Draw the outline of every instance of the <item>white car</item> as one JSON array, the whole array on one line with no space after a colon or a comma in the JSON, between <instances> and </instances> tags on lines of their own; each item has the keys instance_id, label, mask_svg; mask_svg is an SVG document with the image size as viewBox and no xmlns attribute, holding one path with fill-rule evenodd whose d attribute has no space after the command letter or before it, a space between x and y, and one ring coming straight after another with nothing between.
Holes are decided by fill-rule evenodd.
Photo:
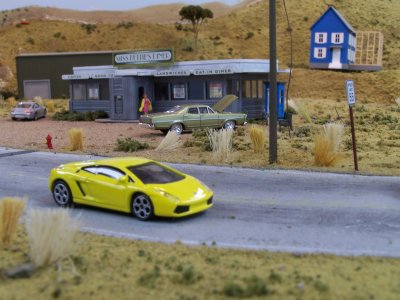
<instances>
[{"instance_id":1,"label":"white car","mask_svg":"<svg viewBox=\"0 0 400 300\"><path fill-rule=\"evenodd\" d=\"M45 118L45 117L47 113L47 109L43 106L38 104L38 103L30 101L25 101L27 102L19 102L16 107L12 109L11 114L11 118L14 120L21 119L25 119L36 120L40 118Z\"/></svg>"}]
</instances>

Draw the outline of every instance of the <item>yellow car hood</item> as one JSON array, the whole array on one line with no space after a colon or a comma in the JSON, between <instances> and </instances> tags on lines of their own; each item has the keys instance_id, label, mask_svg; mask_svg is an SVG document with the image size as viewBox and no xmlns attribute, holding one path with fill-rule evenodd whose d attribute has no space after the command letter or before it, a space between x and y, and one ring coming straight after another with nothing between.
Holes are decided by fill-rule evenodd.
<instances>
[{"instance_id":1,"label":"yellow car hood","mask_svg":"<svg viewBox=\"0 0 400 300\"><path fill-rule=\"evenodd\" d=\"M176 197L183 202L189 201L193 201L204 198L208 195L212 194L211 190L206 186L193 177L187 175L184 179L176 182L164 184L148 184L145 186L153 188L156 191L163 191Z\"/></svg>"}]
</instances>

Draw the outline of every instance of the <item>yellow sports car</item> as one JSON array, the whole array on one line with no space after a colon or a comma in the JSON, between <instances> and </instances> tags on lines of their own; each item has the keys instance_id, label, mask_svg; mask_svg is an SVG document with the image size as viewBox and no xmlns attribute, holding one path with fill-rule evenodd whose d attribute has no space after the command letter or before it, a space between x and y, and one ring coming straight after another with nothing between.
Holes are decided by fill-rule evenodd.
<instances>
[{"instance_id":1,"label":"yellow sports car","mask_svg":"<svg viewBox=\"0 0 400 300\"><path fill-rule=\"evenodd\" d=\"M131 213L140 220L148 220L154 216L177 217L185 216L209 209L213 204L213 192L203 183L191 176L155 161L137 157L125 157L123 158L112 158L63 164L51 170L49 180L49 188L52 192L54 200L59 206L68 207L74 203L94 206Z\"/></svg>"}]
</instances>

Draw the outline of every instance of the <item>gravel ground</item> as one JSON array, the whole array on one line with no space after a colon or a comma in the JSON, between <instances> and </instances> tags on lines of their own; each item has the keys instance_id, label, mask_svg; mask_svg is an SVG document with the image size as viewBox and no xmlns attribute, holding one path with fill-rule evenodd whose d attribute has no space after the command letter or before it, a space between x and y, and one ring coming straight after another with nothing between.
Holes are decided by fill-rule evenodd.
<instances>
[{"instance_id":1,"label":"gravel ground","mask_svg":"<svg viewBox=\"0 0 400 300\"><path fill-rule=\"evenodd\" d=\"M48 118L35 121L13 121L9 119L3 118L0 122L1 133L0 138L0 146L21 149L26 149L39 150L43 151L47 150L46 137L49 133L52 137L52 142L55 152L69 152L69 142L68 131L72 128L82 128L84 137L84 152L105 155L111 155L115 147L118 138L130 137L142 142L146 142L151 146L157 146L164 136L161 132L143 128L136 123L117 123L83 122L56 121Z\"/></svg>"}]
</instances>

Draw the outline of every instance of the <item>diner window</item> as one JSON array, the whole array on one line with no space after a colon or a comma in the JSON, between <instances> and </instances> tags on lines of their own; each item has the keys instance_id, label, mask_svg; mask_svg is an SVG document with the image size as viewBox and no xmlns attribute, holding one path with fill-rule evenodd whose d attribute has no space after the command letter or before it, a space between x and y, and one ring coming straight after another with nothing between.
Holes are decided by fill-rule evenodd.
<instances>
[{"instance_id":1,"label":"diner window","mask_svg":"<svg viewBox=\"0 0 400 300\"><path fill-rule=\"evenodd\" d=\"M208 99L222 98L223 92L223 83L221 82L209 82L208 85Z\"/></svg>"},{"instance_id":2,"label":"diner window","mask_svg":"<svg viewBox=\"0 0 400 300\"><path fill-rule=\"evenodd\" d=\"M74 85L73 83L73 100L85 100L86 98L86 85L84 84L79 83L75 83Z\"/></svg>"},{"instance_id":3,"label":"diner window","mask_svg":"<svg viewBox=\"0 0 400 300\"><path fill-rule=\"evenodd\" d=\"M88 99L91 100L99 100L100 98L99 88L99 84L97 83L92 83L87 85L87 91Z\"/></svg>"},{"instance_id":4,"label":"diner window","mask_svg":"<svg viewBox=\"0 0 400 300\"><path fill-rule=\"evenodd\" d=\"M258 99L264 99L264 84L262 80L258 80L257 83L258 89L257 93Z\"/></svg>"},{"instance_id":5,"label":"diner window","mask_svg":"<svg viewBox=\"0 0 400 300\"><path fill-rule=\"evenodd\" d=\"M188 96L189 100L204 100L204 82L198 81L192 81L188 83Z\"/></svg>"},{"instance_id":6,"label":"diner window","mask_svg":"<svg viewBox=\"0 0 400 300\"><path fill-rule=\"evenodd\" d=\"M242 98L245 99L262 99L263 97L263 81L261 80L243 80L242 83Z\"/></svg>"},{"instance_id":7,"label":"diner window","mask_svg":"<svg viewBox=\"0 0 400 300\"><path fill-rule=\"evenodd\" d=\"M172 86L172 97L170 97L174 100L181 100L186 98L186 87L185 83L173 83Z\"/></svg>"},{"instance_id":8,"label":"diner window","mask_svg":"<svg viewBox=\"0 0 400 300\"><path fill-rule=\"evenodd\" d=\"M169 84L167 83L155 83L155 95L156 101L160 101L169 100Z\"/></svg>"},{"instance_id":9,"label":"diner window","mask_svg":"<svg viewBox=\"0 0 400 300\"><path fill-rule=\"evenodd\" d=\"M239 96L239 80L228 80L227 83L227 94L232 94L238 96Z\"/></svg>"}]
</instances>

